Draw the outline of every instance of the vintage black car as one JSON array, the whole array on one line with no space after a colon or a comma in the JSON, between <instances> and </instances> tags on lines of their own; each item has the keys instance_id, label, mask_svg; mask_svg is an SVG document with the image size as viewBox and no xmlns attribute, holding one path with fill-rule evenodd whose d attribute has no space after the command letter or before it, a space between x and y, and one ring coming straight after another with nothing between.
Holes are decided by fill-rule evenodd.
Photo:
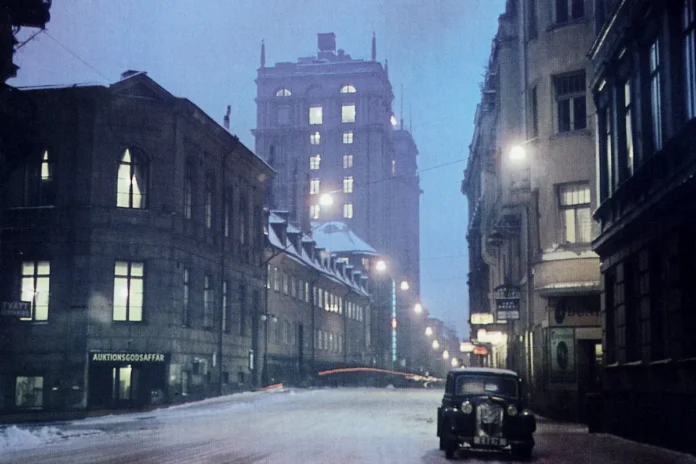
<instances>
[{"instance_id":1,"label":"vintage black car","mask_svg":"<svg viewBox=\"0 0 696 464\"><path fill-rule=\"evenodd\" d=\"M461 368L451 370L447 376L442 404L437 411L437 435L440 440L440 449L444 450L447 458L452 459L458 450L482 450L512 452L518 459L530 460L534 443L533 434L536 429L536 421L534 415L525 408L522 393L522 381L516 373L510 370L487 368Z\"/></svg>"}]
</instances>

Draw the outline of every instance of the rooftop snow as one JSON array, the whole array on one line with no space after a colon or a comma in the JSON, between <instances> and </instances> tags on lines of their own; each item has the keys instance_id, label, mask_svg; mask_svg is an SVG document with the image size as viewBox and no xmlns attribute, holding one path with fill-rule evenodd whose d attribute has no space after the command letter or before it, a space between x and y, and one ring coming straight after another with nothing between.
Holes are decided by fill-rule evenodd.
<instances>
[{"instance_id":1,"label":"rooftop snow","mask_svg":"<svg viewBox=\"0 0 696 464\"><path fill-rule=\"evenodd\" d=\"M331 221L320 225L316 224L311 224L315 229L312 234L312 238L316 241L317 247L326 249L334 253L357 253L369 255L378 255L377 251L354 233L349 226L344 223L337 221Z\"/></svg>"}]
</instances>

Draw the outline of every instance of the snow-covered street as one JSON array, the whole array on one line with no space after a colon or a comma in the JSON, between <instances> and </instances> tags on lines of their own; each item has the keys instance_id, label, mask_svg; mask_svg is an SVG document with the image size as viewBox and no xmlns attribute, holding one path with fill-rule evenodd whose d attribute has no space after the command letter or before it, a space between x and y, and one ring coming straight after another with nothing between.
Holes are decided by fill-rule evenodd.
<instances>
[{"instance_id":1,"label":"snow-covered street","mask_svg":"<svg viewBox=\"0 0 696 464\"><path fill-rule=\"evenodd\" d=\"M360 389L324 389L246 393L148 412L93 418L71 422L37 426L9 426L0 430L0 462L7 463L374 463L433 463L446 462L435 435L435 412L442 395L440 390ZM600 434L590 436L581 425L561 424L541 419L539 423L533 463L696 463L693 457ZM468 456L467 462L513 462L510 458L494 455Z\"/></svg>"}]
</instances>

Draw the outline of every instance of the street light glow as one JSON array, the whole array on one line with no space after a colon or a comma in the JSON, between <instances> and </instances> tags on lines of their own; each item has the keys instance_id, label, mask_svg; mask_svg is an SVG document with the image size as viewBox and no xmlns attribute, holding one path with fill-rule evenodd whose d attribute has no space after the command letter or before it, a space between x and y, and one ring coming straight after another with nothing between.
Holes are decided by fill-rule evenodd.
<instances>
[{"instance_id":1,"label":"street light glow","mask_svg":"<svg viewBox=\"0 0 696 464\"><path fill-rule=\"evenodd\" d=\"M513 161L522 161L526 159L527 155L525 150L522 146L518 145L516 145L511 148L509 155L510 160Z\"/></svg>"},{"instance_id":2,"label":"street light glow","mask_svg":"<svg viewBox=\"0 0 696 464\"><path fill-rule=\"evenodd\" d=\"M429 337L432 336L433 332L433 329L430 327L426 327L425 331L425 335Z\"/></svg>"},{"instance_id":3,"label":"street light glow","mask_svg":"<svg viewBox=\"0 0 696 464\"><path fill-rule=\"evenodd\" d=\"M443 359L448 359L449 357L449 352L446 350L444 350L442 355Z\"/></svg>"},{"instance_id":4,"label":"street light glow","mask_svg":"<svg viewBox=\"0 0 696 464\"><path fill-rule=\"evenodd\" d=\"M437 340L433 340L432 344L432 348L435 350L437 350L439 347L440 346L438 341Z\"/></svg>"},{"instance_id":5,"label":"street light glow","mask_svg":"<svg viewBox=\"0 0 696 464\"><path fill-rule=\"evenodd\" d=\"M459 366L459 360L456 358L452 358L451 362L451 366L455 368Z\"/></svg>"},{"instance_id":6,"label":"street light glow","mask_svg":"<svg viewBox=\"0 0 696 464\"><path fill-rule=\"evenodd\" d=\"M320 196L319 203L322 206L329 206L333 205L334 201L332 196L328 193L325 193Z\"/></svg>"},{"instance_id":7,"label":"street light glow","mask_svg":"<svg viewBox=\"0 0 696 464\"><path fill-rule=\"evenodd\" d=\"M408 282L404 280L400 284L400 289L406 291L404 290L408 290L410 287Z\"/></svg>"},{"instance_id":8,"label":"street light glow","mask_svg":"<svg viewBox=\"0 0 696 464\"><path fill-rule=\"evenodd\" d=\"M387 265L385 261L383 260L378 260L375 265L375 267L376 271L381 272L383 272L387 270Z\"/></svg>"},{"instance_id":9,"label":"street light glow","mask_svg":"<svg viewBox=\"0 0 696 464\"><path fill-rule=\"evenodd\" d=\"M414 311L417 315L418 314L422 313L423 309L421 304L420 303L416 303L414 307Z\"/></svg>"}]
</instances>

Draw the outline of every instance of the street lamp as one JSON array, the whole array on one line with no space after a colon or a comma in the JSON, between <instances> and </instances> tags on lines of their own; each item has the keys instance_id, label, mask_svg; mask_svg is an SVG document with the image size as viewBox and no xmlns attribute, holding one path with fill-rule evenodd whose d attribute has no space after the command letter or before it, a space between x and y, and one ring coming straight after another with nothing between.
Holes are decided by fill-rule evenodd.
<instances>
[{"instance_id":1,"label":"street lamp","mask_svg":"<svg viewBox=\"0 0 696 464\"><path fill-rule=\"evenodd\" d=\"M400 285L400 289L404 291L409 290L410 287L408 282L404 280L405 281L401 281Z\"/></svg>"},{"instance_id":2,"label":"street lamp","mask_svg":"<svg viewBox=\"0 0 696 464\"><path fill-rule=\"evenodd\" d=\"M319 204L322 206L329 206L333 205L334 201L333 196L329 193L325 193L320 196L319 200Z\"/></svg>"},{"instance_id":3,"label":"street lamp","mask_svg":"<svg viewBox=\"0 0 696 464\"><path fill-rule=\"evenodd\" d=\"M378 260L375 265L375 267L376 271L381 272L385 272L387 269L387 265L385 261L383 260Z\"/></svg>"},{"instance_id":4,"label":"street lamp","mask_svg":"<svg viewBox=\"0 0 696 464\"><path fill-rule=\"evenodd\" d=\"M453 368L457 368L459 365L459 361L458 359L453 357L451 360L451 365Z\"/></svg>"},{"instance_id":5,"label":"street lamp","mask_svg":"<svg viewBox=\"0 0 696 464\"><path fill-rule=\"evenodd\" d=\"M448 359L450 355L449 354L448 350L444 350L442 354L443 359Z\"/></svg>"},{"instance_id":6,"label":"street lamp","mask_svg":"<svg viewBox=\"0 0 696 464\"><path fill-rule=\"evenodd\" d=\"M511 148L511 149L509 153L509 160L517 162L526 160L527 156L526 150L520 145L516 145Z\"/></svg>"},{"instance_id":7,"label":"street lamp","mask_svg":"<svg viewBox=\"0 0 696 464\"><path fill-rule=\"evenodd\" d=\"M421 314L423 310L422 306L420 303L416 303L414 307L414 312L417 314Z\"/></svg>"},{"instance_id":8,"label":"street lamp","mask_svg":"<svg viewBox=\"0 0 696 464\"><path fill-rule=\"evenodd\" d=\"M432 328L428 326L425 330L425 334L428 338L429 337L433 335L433 330Z\"/></svg>"},{"instance_id":9,"label":"street lamp","mask_svg":"<svg viewBox=\"0 0 696 464\"><path fill-rule=\"evenodd\" d=\"M437 340L433 340L432 344L432 348L435 350L439 349L440 344L439 343Z\"/></svg>"}]
</instances>

